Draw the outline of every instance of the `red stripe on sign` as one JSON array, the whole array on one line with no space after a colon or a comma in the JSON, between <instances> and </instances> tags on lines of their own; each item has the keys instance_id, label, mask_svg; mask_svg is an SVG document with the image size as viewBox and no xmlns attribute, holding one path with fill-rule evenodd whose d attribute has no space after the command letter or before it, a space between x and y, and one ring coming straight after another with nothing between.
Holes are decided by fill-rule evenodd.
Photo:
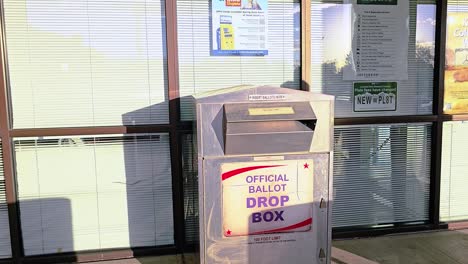
<instances>
[{"instance_id":1,"label":"red stripe on sign","mask_svg":"<svg viewBox=\"0 0 468 264\"><path fill-rule=\"evenodd\" d=\"M289 231L312 224L312 218L310 218L302 222L289 226L281 228L269 230L256 232L254 233L249 233L249 235L255 235L271 233L280 232Z\"/></svg>"},{"instance_id":2,"label":"red stripe on sign","mask_svg":"<svg viewBox=\"0 0 468 264\"><path fill-rule=\"evenodd\" d=\"M267 168L285 166L283 165L271 165L269 166L254 166L241 168L226 172L222 174L222 179L223 181L229 178L242 173L258 169Z\"/></svg>"}]
</instances>

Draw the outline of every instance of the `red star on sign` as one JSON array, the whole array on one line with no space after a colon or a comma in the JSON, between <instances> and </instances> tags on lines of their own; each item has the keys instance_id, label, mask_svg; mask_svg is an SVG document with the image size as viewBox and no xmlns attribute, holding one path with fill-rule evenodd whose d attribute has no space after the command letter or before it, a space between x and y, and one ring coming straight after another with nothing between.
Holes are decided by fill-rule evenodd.
<instances>
[{"instance_id":1,"label":"red star on sign","mask_svg":"<svg viewBox=\"0 0 468 264\"><path fill-rule=\"evenodd\" d=\"M232 231L228 229L226 233L228 236L231 235Z\"/></svg>"},{"instance_id":2,"label":"red star on sign","mask_svg":"<svg viewBox=\"0 0 468 264\"><path fill-rule=\"evenodd\" d=\"M308 169L309 168L309 164L307 163L306 163L302 166L304 166L304 169Z\"/></svg>"}]
</instances>

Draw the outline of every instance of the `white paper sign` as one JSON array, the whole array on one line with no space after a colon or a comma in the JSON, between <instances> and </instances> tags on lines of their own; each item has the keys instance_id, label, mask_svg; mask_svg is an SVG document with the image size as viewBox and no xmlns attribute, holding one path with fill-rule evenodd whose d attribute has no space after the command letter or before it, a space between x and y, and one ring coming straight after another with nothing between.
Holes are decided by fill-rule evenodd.
<instances>
[{"instance_id":1,"label":"white paper sign","mask_svg":"<svg viewBox=\"0 0 468 264\"><path fill-rule=\"evenodd\" d=\"M313 180L313 160L289 160L284 161L247 162L241 163L226 163L221 166L221 170L223 198L223 234L227 237L288 232L302 232L311 230L312 222Z\"/></svg>"},{"instance_id":2,"label":"white paper sign","mask_svg":"<svg viewBox=\"0 0 468 264\"><path fill-rule=\"evenodd\" d=\"M408 80L408 56L409 28L409 0L346 0L347 3L352 5L351 25L352 27L352 40L350 62L343 70L343 80L370 80L374 81L391 80Z\"/></svg>"}]
</instances>

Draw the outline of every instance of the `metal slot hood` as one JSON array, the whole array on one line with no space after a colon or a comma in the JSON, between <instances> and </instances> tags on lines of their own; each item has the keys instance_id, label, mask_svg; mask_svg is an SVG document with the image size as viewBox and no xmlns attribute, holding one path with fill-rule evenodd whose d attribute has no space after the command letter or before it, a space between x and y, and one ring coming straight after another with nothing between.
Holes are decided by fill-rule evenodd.
<instances>
[{"instance_id":1,"label":"metal slot hood","mask_svg":"<svg viewBox=\"0 0 468 264\"><path fill-rule=\"evenodd\" d=\"M226 123L225 134L225 155L232 155L259 154L284 153L305 152L309 151L314 133L312 129L303 124L299 121L261 121L257 122L240 122Z\"/></svg>"},{"instance_id":2,"label":"metal slot hood","mask_svg":"<svg viewBox=\"0 0 468 264\"><path fill-rule=\"evenodd\" d=\"M225 118L227 123L237 122L256 121L290 120L315 120L316 117L309 102L305 101L306 102L286 102L264 103L235 103L225 104L224 107Z\"/></svg>"}]
</instances>

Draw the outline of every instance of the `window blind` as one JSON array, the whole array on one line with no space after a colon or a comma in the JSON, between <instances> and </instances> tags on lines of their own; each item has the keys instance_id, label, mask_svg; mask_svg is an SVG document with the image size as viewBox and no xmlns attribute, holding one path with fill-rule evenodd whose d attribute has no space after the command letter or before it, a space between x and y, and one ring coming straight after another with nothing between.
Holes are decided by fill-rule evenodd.
<instances>
[{"instance_id":1,"label":"window blind","mask_svg":"<svg viewBox=\"0 0 468 264\"><path fill-rule=\"evenodd\" d=\"M398 82L397 110L384 112L353 112L353 81L344 81L342 70L346 63L351 41L351 29L349 25L351 20L351 5L343 4L343 0L311 0L311 91L336 95L335 116L341 117L377 116L394 115L419 115L432 113L433 75L435 38L436 0L409 0L409 32L410 30L408 49L408 80Z\"/></svg>"},{"instance_id":2,"label":"window blind","mask_svg":"<svg viewBox=\"0 0 468 264\"><path fill-rule=\"evenodd\" d=\"M268 55L255 57L243 56L210 56L211 20L211 0L177 0L177 6L179 73L181 104L181 118L186 121L194 118L189 96L193 94L242 84L267 85L282 86L296 89L300 87L300 0L268 0L268 26L267 30L268 46Z\"/></svg>"},{"instance_id":3,"label":"window blind","mask_svg":"<svg viewBox=\"0 0 468 264\"><path fill-rule=\"evenodd\" d=\"M337 228L344 227L369 226L427 221L429 216L431 141L431 124L409 124L337 126L335 130L334 163L334 196L332 224ZM198 210L196 168L193 164L197 161L193 155L193 137L189 135L184 138L184 189L187 238L190 242L198 240L198 224L188 220L198 217Z\"/></svg>"},{"instance_id":4,"label":"window blind","mask_svg":"<svg viewBox=\"0 0 468 264\"><path fill-rule=\"evenodd\" d=\"M183 166L184 204L185 234L187 243L196 244L199 240L199 213L198 190L198 170L196 145L196 140L192 134L183 135L183 160L182 158Z\"/></svg>"},{"instance_id":5,"label":"window blind","mask_svg":"<svg viewBox=\"0 0 468 264\"><path fill-rule=\"evenodd\" d=\"M468 140L466 136L468 132L468 122L465 121L447 122L443 124L443 141L442 156L441 183L440 206L440 220L445 221L468 220L468 195L466 188L468 181L468 177L466 173L468 169L468 161L466 158L466 151L468 144Z\"/></svg>"},{"instance_id":6,"label":"window blind","mask_svg":"<svg viewBox=\"0 0 468 264\"><path fill-rule=\"evenodd\" d=\"M173 244L172 182L170 161L169 138L168 134L120 135L15 139L14 144L17 168L18 193L21 223L25 254L33 255L88 250L166 245Z\"/></svg>"},{"instance_id":7,"label":"window blind","mask_svg":"<svg viewBox=\"0 0 468 264\"><path fill-rule=\"evenodd\" d=\"M468 142L465 137L468 127L466 121L460 121L456 122L445 122L443 125L443 138L441 180L440 207L440 221L460 221L468 219L468 206L466 190L464 190L464 186L466 186L467 178L465 173L468 166L465 155L466 149ZM447 12L468 12L468 0L449 0L447 4Z\"/></svg>"},{"instance_id":8,"label":"window blind","mask_svg":"<svg viewBox=\"0 0 468 264\"><path fill-rule=\"evenodd\" d=\"M335 131L334 182L333 227L368 226L381 225L406 222L419 222L428 220L429 212L431 143L431 124L393 124L386 125L337 126Z\"/></svg>"},{"instance_id":9,"label":"window blind","mask_svg":"<svg viewBox=\"0 0 468 264\"><path fill-rule=\"evenodd\" d=\"M9 227L8 208L6 197L6 188L5 184L4 173L2 144L0 140L0 258L11 258L10 230Z\"/></svg>"},{"instance_id":10,"label":"window blind","mask_svg":"<svg viewBox=\"0 0 468 264\"><path fill-rule=\"evenodd\" d=\"M14 128L71 127L85 126L134 125L168 123L168 110L166 65L167 58L165 42L164 0L4 0L4 13L9 75Z\"/></svg>"},{"instance_id":11,"label":"window blind","mask_svg":"<svg viewBox=\"0 0 468 264\"><path fill-rule=\"evenodd\" d=\"M468 11L468 0L448 0L447 3L447 11L450 12L464 12Z\"/></svg>"}]
</instances>

